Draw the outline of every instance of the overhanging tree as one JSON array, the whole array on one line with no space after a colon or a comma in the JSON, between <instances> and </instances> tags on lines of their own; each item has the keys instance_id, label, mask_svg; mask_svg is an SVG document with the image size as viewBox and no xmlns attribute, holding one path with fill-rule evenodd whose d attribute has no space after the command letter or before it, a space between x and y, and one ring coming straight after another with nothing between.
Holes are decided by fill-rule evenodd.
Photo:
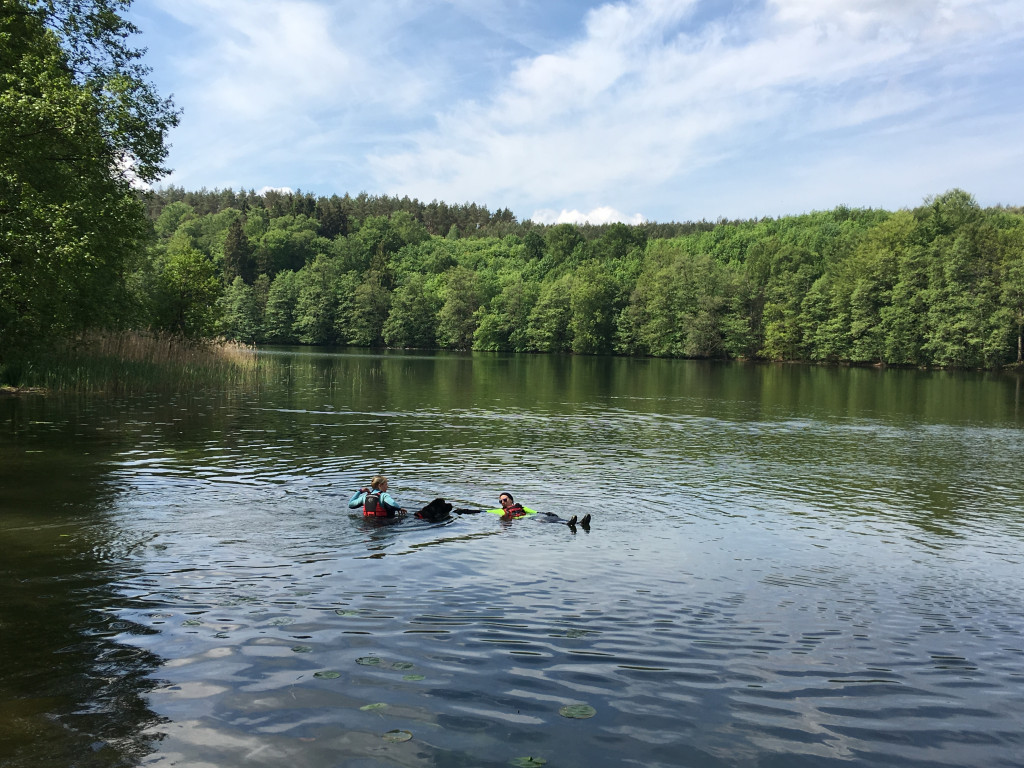
<instances>
[{"instance_id":1,"label":"overhanging tree","mask_svg":"<svg viewBox=\"0 0 1024 768\"><path fill-rule=\"evenodd\" d=\"M145 78L148 71L139 61L142 51L127 44L136 29L120 15L130 4L123 0L5 0L0 7L0 361L82 328L115 323L125 305L125 277L146 230L142 208L133 191L132 183L154 181L164 173L165 135L178 119L170 101L160 99Z\"/></svg>"}]
</instances>

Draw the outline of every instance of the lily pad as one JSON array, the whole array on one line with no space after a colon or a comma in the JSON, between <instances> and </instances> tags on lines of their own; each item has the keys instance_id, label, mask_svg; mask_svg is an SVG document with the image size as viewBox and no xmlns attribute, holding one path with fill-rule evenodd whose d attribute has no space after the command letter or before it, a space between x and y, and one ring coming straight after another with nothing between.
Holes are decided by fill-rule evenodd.
<instances>
[{"instance_id":1,"label":"lily pad","mask_svg":"<svg viewBox=\"0 0 1024 768\"><path fill-rule=\"evenodd\" d=\"M407 675L404 675L402 679L409 681L420 681L425 679L425 675L415 674L411 674Z\"/></svg>"},{"instance_id":2,"label":"lily pad","mask_svg":"<svg viewBox=\"0 0 1024 768\"><path fill-rule=\"evenodd\" d=\"M596 714L596 710L592 706L585 704L576 704L574 705L568 705L564 706L559 709L559 714L564 717L574 719L586 719L592 717Z\"/></svg>"},{"instance_id":3,"label":"lily pad","mask_svg":"<svg viewBox=\"0 0 1024 768\"><path fill-rule=\"evenodd\" d=\"M270 624L276 626L282 626L292 624L294 621L294 619L290 617L278 617L271 620Z\"/></svg>"},{"instance_id":4,"label":"lily pad","mask_svg":"<svg viewBox=\"0 0 1024 768\"><path fill-rule=\"evenodd\" d=\"M337 615L344 616L356 616L360 615L360 611L356 610L344 609L336 609L335 612Z\"/></svg>"},{"instance_id":5,"label":"lily pad","mask_svg":"<svg viewBox=\"0 0 1024 768\"><path fill-rule=\"evenodd\" d=\"M392 664L392 668L398 670L405 670L412 669L415 665L409 662L396 662Z\"/></svg>"},{"instance_id":6,"label":"lily pad","mask_svg":"<svg viewBox=\"0 0 1024 768\"><path fill-rule=\"evenodd\" d=\"M368 666L381 666L382 661L379 657L369 656L357 658L356 663L361 665Z\"/></svg>"},{"instance_id":7,"label":"lily pad","mask_svg":"<svg viewBox=\"0 0 1024 768\"><path fill-rule=\"evenodd\" d=\"M197 619L189 619L182 622L182 626L198 626L202 625L202 621Z\"/></svg>"},{"instance_id":8,"label":"lily pad","mask_svg":"<svg viewBox=\"0 0 1024 768\"><path fill-rule=\"evenodd\" d=\"M362 706L360 709L362 711L373 711L385 709L388 705L385 703L379 702Z\"/></svg>"},{"instance_id":9,"label":"lily pad","mask_svg":"<svg viewBox=\"0 0 1024 768\"><path fill-rule=\"evenodd\" d=\"M314 673L314 678L327 679L336 679L340 677L340 672L336 671L328 670L322 670Z\"/></svg>"},{"instance_id":10,"label":"lily pad","mask_svg":"<svg viewBox=\"0 0 1024 768\"><path fill-rule=\"evenodd\" d=\"M400 743L410 740L414 737L411 732L406 730L396 730L387 731L382 737L386 741L390 743Z\"/></svg>"},{"instance_id":11,"label":"lily pad","mask_svg":"<svg viewBox=\"0 0 1024 768\"><path fill-rule=\"evenodd\" d=\"M547 760L537 757L527 756L513 759L510 764L519 768L537 768L546 764Z\"/></svg>"},{"instance_id":12,"label":"lily pad","mask_svg":"<svg viewBox=\"0 0 1024 768\"><path fill-rule=\"evenodd\" d=\"M292 651L296 653L309 653L313 650L311 646L303 645L298 645L291 648Z\"/></svg>"}]
</instances>

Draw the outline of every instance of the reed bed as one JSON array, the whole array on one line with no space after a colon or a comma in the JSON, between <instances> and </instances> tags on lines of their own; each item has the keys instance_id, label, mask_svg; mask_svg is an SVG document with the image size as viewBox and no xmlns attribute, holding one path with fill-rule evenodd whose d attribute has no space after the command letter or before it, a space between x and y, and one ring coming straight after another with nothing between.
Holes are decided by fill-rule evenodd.
<instances>
[{"instance_id":1,"label":"reed bed","mask_svg":"<svg viewBox=\"0 0 1024 768\"><path fill-rule=\"evenodd\" d=\"M258 381L259 366L255 348L228 340L188 339L176 335L132 331L116 332L90 332L63 343L55 350L32 359L11 364L2 373L7 383L22 390L31 389L70 393L138 394L148 392L189 392Z\"/></svg>"}]
</instances>

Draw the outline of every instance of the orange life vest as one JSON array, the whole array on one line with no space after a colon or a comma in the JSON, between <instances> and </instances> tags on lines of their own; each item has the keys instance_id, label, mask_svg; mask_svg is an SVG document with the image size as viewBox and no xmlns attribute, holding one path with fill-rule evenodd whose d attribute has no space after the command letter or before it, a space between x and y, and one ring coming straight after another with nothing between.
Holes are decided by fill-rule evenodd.
<instances>
[{"instance_id":1,"label":"orange life vest","mask_svg":"<svg viewBox=\"0 0 1024 768\"><path fill-rule=\"evenodd\" d=\"M369 517L388 517L389 513L380 498L380 491L372 491L367 493L364 499L364 516Z\"/></svg>"}]
</instances>

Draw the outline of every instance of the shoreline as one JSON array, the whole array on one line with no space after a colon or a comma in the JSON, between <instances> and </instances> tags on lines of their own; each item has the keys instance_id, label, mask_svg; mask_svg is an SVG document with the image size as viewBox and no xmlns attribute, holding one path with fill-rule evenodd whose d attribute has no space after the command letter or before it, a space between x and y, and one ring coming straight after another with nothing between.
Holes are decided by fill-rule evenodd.
<instances>
[{"instance_id":1,"label":"shoreline","mask_svg":"<svg viewBox=\"0 0 1024 768\"><path fill-rule=\"evenodd\" d=\"M47 394L47 389L40 387L18 387L6 385L0 385L0 397L27 395L30 394Z\"/></svg>"}]
</instances>

